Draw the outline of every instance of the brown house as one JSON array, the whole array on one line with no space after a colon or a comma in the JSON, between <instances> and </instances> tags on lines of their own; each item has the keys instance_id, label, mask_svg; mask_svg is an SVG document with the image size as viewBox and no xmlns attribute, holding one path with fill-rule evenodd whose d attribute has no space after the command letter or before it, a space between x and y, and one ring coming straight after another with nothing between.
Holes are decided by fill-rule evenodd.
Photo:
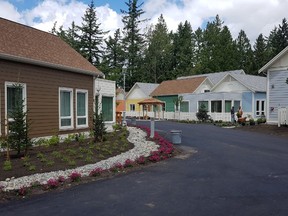
<instances>
[{"instance_id":1,"label":"brown house","mask_svg":"<svg viewBox=\"0 0 288 216\"><path fill-rule=\"evenodd\" d=\"M22 85L22 96L31 124L30 137L41 137L87 131L92 122L94 90L94 79L98 77L103 77L104 75L84 58L57 36L20 24L1 18L0 19L0 114L0 131L2 136L7 133L7 123L12 119L9 119L9 113L15 105L15 84L18 83Z\"/></svg>"}]
</instances>

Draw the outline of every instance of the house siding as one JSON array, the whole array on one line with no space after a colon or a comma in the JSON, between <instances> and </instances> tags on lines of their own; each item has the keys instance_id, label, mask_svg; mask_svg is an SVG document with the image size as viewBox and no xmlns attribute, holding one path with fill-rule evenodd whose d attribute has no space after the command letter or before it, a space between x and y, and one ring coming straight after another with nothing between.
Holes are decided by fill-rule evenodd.
<instances>
[{"instance_id":1,"label":"house siding","mask_svg":"<svg viewBox=\"0 0 288 216\"><path fill-rule=\"evenodd\" d=\"M288 86L286 82L286 80L288 77L288 73L287 69L282 71L278 71L268 72L269 84L268 88L269 88L268 92L269 96L269 103L267 106L267 112L269 112L269 121L278 121L278 108L284 107L288 107Z\"/></svg>"},{"instance_id":2,"label":"house siding","mask_svg":"<svg viewBox=\"0 0 288 216\"><path fill-rule=\"evenodd\" d=\"M243 92L242 95L242 108L244 112L252 112L252 102L253 92Z\"/></svg>"},{"instance_id":3,"label":"house siding","mask_svg":"<svg viewBox=\"0 0 288 216\"><path fill-rule=\"evenodd\" d=\"M4 60L0 60L0 76L1 98L1 133L5 135L5 128L3 124L5 121L5 81L25 83L27 90L27 101L28 118L31 123L31 129L29 133L29 137L40 137L86 131L88 130L86 129L75 130L77 129L61 131L59 129L59 87L73 88L73 99L74 103L73 107L74 115L73 114L74 122L73 128L76 128L76 109L75 104L76 100L75 95L76 89L83 89L88 90L88 121L90 125L93 112L93 78L91 75L87 75L70 72L51 69L27 64L12 62Z\"/></svg>"},{"instance_id":4,"label":"house siding","mask_svg":"<svg viewBox=\"0 0 288 216\"><path fill-rule=\"evenodd\" d=\"M175 112L174 101L175 100L177 100L178 96L176 95L173 95L169 96L158 96L154 98L156 98L164 102L165 102L165 111L168 112Z\"/></svg>"},{"instance_id":5,"label":"house siding","mask_svg":"<svg viewBox=\"0 0 288 216\"><path fill-rule=\"evenodd\" d=\"M213 101L220 100L224 102L226 100L232 100L230 101L237 100L241 100L242 96L242 94L240 93L228 93L224 92L220 93L216 92L206 92L208 93L196 94L186 94L181 96L183 96L183 100L191 102L190 103L190 108L189 112L198 112L198 102L201 101Z\"/></svg>"}]
</instances>

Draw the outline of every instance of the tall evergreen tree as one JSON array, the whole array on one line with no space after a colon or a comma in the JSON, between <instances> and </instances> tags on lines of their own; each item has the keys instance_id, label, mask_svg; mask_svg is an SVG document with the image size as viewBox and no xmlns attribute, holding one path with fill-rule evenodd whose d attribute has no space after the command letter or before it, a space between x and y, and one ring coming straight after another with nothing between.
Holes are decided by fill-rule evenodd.
<instances>
[{"instance_id":1,"label":"tall evergreen tree","mask_svg":"<svg viewBox=\"0 0 288 216\"><path fill-rule=\"evenodd\" d=\"M141 30L139 25L145 21L140 19L144 12L142 8L143 3L138 4L138 0L130 0L124 3L128 6L128 11L122 10L121 11L123 15L122 21L124 25L123 32L124 35L123 40L123 44L125 52L125 57L128 62L128 67L126 77L126 86L128 90L133 86L139 76L139 68L141 64L142 57L144 45L144 41L143 34L139 31Z\"/></svg>"},{"instance_id":2,"label":"tall evergreen tree","mask_svg":"<svg viewBox=\"0 0 288 216\"><path fill-rule=\"evenodd\" d=\"M147 42L148 46L144 53L145 55L144 64L141 71L144 76L142 76L142 82L150 82L159 83L163 81L171 78L170 72L171 70L171 55L172 47L171 38L165 21L162 14L161 14L155 27L151 27L149 32L147 36Z\"/></svg>"},{"instance_id":3,"label":"tall evergreen tree","mask_svg":"<svg viewBox=\"0 0 288 216\"><path fill-rule=\"evenodd\" d=\"M174 34L173 49L173 65L174 73L175 77L180 76L192 74L192 70L195 65L195 60L194 56L195 50L195 46L193 38L193 33L191 25L188 21L187 22L186 20L184 24L180 23L178 26L177 32Z\"/></svg>"},{"instance_id":4,"label":"tall evergreen tree","mask_svg":"<svg viewBox=\"0 0 288 216\"><path fill-rule=\"evenodd\" d=\"M234 57L235 47L233 44L233 40L230 32L227 26L223 26L223 22L221 20L218 15L217 15L213 22L208 22L206 28L203 33L203 37L202 50L200 56L200 60L198 63L197 69L196 73L208 73L227 70L235 68L235 62ZM200 66L199 62L201 62Z\"/></svg>"},{"instance_id":5,"label":"tall evergreen tree","mask_svg":"<svg viewBox=\"0 0 288 216\"><path fill-rule=\"evenodd\" d=\"M270 55L269 57L272 58L280 52L287 46L288 46L288 24L286 18L283 18L282 23L282 24L277 27L276 27L271 31L269 36L268 39L268 48Z\"/></svg>"},{"instance_id":6,"label":"tall evergreen tree","mask_svg":"<svg viewBox=\"0 0 288 216\"><path fill-rule=\"evenodd\" d=\"M244 30L240 30L240 31L236 40L236 44L237 50L238 67L239 69L243 69L246 73L250 73L251 75L253 68L252 70L253 64L253 54L251 46L250 41L247 36Z\"/></svg>"},{"instance_id":7,"label":"tall evergreen tree","mask_svg":"<svg viewBox=\"0 0 288 216\"><path fill-rule=\"evenodd\" d=\"M114 37L109 36L107 40L105 40L106 45L106 49L104 51L103 60L99 69L105 72L106 78L112 80L116 81L117 85L119 85L123 86L122 79L121 70L122 72L122 65L125 59L122 44L122 40L120 32L120 29L117 29L114 34Z\"/></svg>"},{"instance_id":8,"label":"tall evergreen tree","mask_svg":"<svg viewBox=\"0 0 288 216\"><path fill-rule=\"evenodd\" d=\"M79 39L78 31L79 31L78 27L76 26L74 20L71 24L71 27L68 28L68 30L64 30L63 27L64 26L60 26L58 30L56 29L57 25L57 22L55 22L51 31L51 33L56 35L60 37L61 39L67 43L74 49L81 54L80 48L81 50L81 45Z\"/></svg>"},{"instance_id":9,"label":"tall evergreen tree","mask_svg":"<svg viewBox=\"0 0 288 216\"><path fill-rule=\"evenodd\" d=\"M256 40L256 41L253 47L254 49L253 56L254 54L254 61L253 74L258 75L258 70L268 62L268 53L266 47L267 47L267 43L263 35L264 34L260 34Z\"/></svg>"},{"instance_id":10,"label":"tall evergreen tree","mask_svg":"<svg viewBox=\"0 0 288 216\"><path fill-rule=\"evenodd\" d=\"M84 17L82 17L82 25L78 27L80 31L79 36L81 44L81 52L82 54L88 61L96 66L99 66L102 56L102 52L103 48L102 47L103 39L104 35L108 32L104 32L100 27L101 23L98 22L96 11L93 0L92 0L85 12Z\"/></svg>"},{"instance_id":11,"label":"tall evergreen tree","mask_svg":"<svg viewBox=\"0 0 288 216\"><path fill-rule=\"evenodd\" d=\"M198 72L198 73L200 72L200 68L202 68L201 64L201 53L203 49L203 41L204 43L203 34L203 30L199 27L193 34L193 43L195 46L195 54L194 52L195 58L195 66L193 70L193 72L194 74Z\"/></svg>"}]
</instances>

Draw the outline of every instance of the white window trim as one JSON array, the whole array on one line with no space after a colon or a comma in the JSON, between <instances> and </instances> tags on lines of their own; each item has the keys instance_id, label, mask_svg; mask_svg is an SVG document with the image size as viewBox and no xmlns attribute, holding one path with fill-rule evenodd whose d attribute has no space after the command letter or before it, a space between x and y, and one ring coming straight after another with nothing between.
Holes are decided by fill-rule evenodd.
<instances>
[{"instance_id":1,"label":"white window trim","mask_svg":"<svg viewBox=\"0 0 288 216\"><path fill-rule=\"evenodd\" d=\"M59 129L62 130L73 130L74 128L74 116L73 103L74 105L73 100L73 88L59 87L58 100L59 105L58 106L59 112L58 110L59 114ZM70 102L71 115L69 117L65 117L61 118L61 102L60 95L61 91L66 91L70 92L71 101ZM71 126L61 126L61 119L70 119L71 117Z\"/></svg>"},{"instance_id":2,"label":"white window trim","mask_svg":"<svg viewBox=\"0 0 288 216\"><path fill-rule=\"evenodd\" d=\"M261 114L263 110L265 116L266 111L265 108L266 110L266 103L265 99L259 99L257 100L256 101L256 105L255 114L257 117L261 117L263 115ZM257 110L257 102L259 102L259 110ZM264 102L264 109L262 106L262 102ZM259 114L256 113L259 112Z\"/></svg>"},{"instance_id":3,"label":"white window trim","mask_svg":"<svg viewBox=\"0 0 288 216\"><path fill-rule=\"evenodd\" d=\"M111 121L105 121L105 123L111 123L115 122L115 114L114 116L115 110L115 105L114 107L115 101L115 96L110 94L102 94L101 97L101 104L100 109L101 107L101 113L102 111L102 98L104 97L108 97L112 98L113 108L112 106L113 110L112 113L112 117L113 117ZM136 105L135 108L136 110ZM130 106L129 107L130 109Z\"/></svg>"},{"instance_id":4,"label":"white window trim","mask_svg":"<svg viewBox=\"0 0 288 216\"><path fill-rule=\"evenodd\" d=\"M8 119L7 96L7 87L13 87L15 85L19 84L23 87L23 91L22 98L24 101L24 112L27 112L27 99L26 101L27 95L27 88L26 83L10 82L6 81L5 84L5 126L6 124L5 128L5 132L6 134L8 133L7 128L8 121L9 122L14 120L11 118ZM1 130L1 126L0 128Z\"/></svg>"},{"instance_id":5,"label":"white window trim","mask_svg":"<svg viewBox=\"0 0 288 216\"><path fill-rule=\"evenodd\" d=\"M76 127L77 129L86 128L88 127L88 90L80 89L76 89L76 104L75 102L76 112ZM86 115L84 116L78 116L77 113L78 113L77 106L78 102L77 101L78 100L77 93L85 93L85 111ZM78 125L78 118L86 118L86 124L84 125Z\"/></svg>"}]
</instances>

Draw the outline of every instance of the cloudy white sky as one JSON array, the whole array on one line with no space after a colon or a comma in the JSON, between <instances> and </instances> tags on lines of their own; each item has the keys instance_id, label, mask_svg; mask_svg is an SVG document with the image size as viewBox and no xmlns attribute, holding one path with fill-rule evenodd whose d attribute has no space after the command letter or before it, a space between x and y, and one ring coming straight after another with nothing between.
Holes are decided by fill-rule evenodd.
<instances>
[{"instance_id":1,"label":"cloudy white sky","mask_svg":"<svg viewBox=\"0 0 288 216\"><path fill-rule=\"evenodd\" d=\"M199 27L205 27L206 20L213 19L218 13L220 17L229 28L234 38L236 37L241 29L245 31L251 42L253 44L260 33L263 33L266 37L273 28L281 23L284 17L288 18L288 0L137 0L144 3L142 8L146 12L142 17L150 19L149 23L156 23L159 16L163 14L168 26L169 30L176 30L179 23L188 20L192 25L194 31ZM55 21L57 21L58 26L63 25L66 29L74 19L77 25L81 23L81 18L91 0L0 0L0 17L18 22L46 31L50 31ZM118 28L122 28L121 16L120 9L127 9L125 2L129 0L94 0L99 19L102 24L101 26L103 30L109 30L113 32Z\"/></svg>"}]
</instances>

